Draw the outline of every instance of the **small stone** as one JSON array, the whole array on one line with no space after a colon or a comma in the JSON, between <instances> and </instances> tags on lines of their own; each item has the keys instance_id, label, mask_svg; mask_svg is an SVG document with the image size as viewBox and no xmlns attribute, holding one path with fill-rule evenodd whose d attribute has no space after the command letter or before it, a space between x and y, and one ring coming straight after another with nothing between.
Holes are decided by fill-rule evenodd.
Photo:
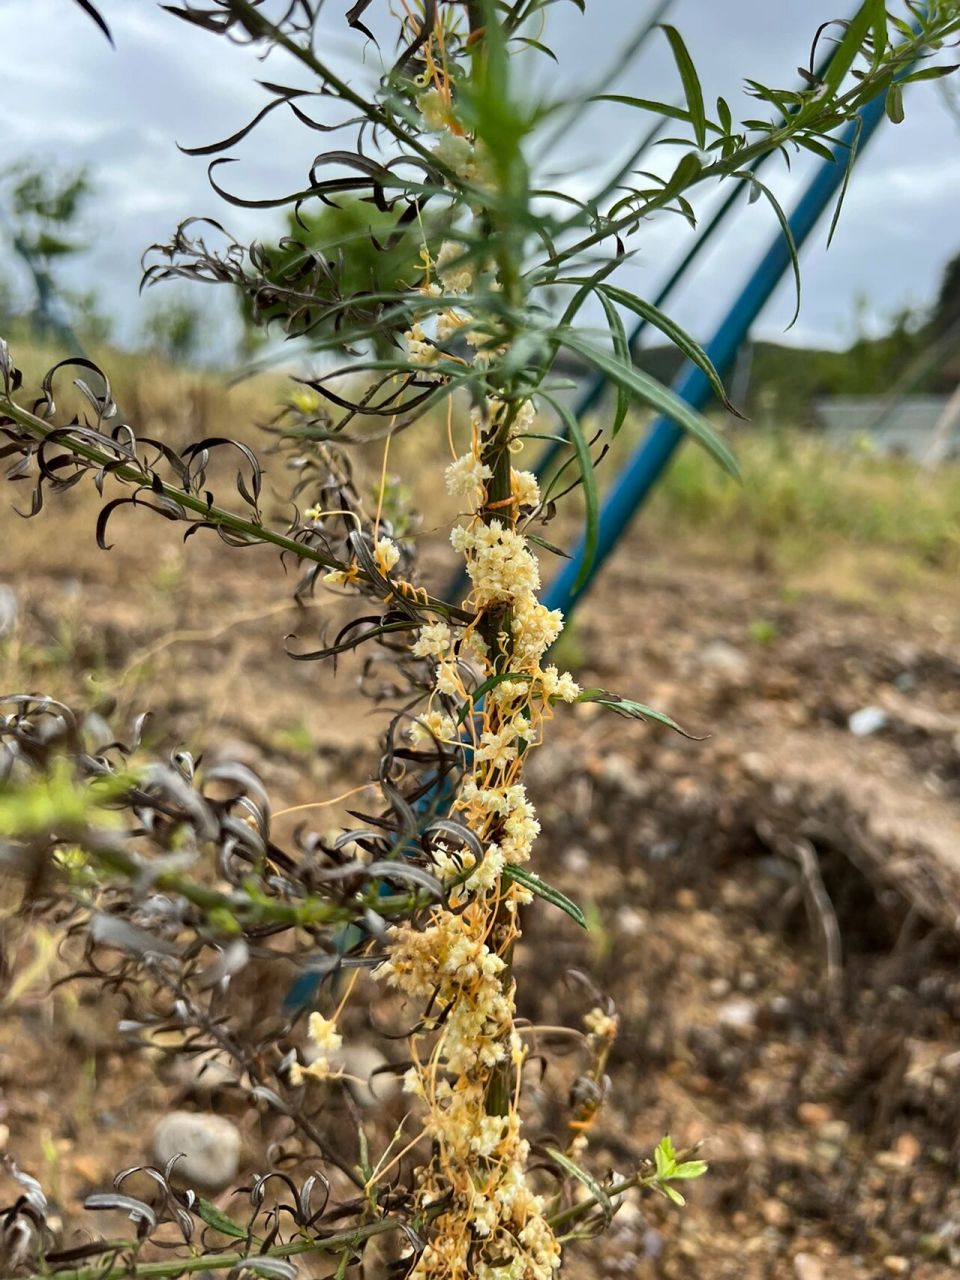
<instances>
[{"instance_id":1,"label":"small stone","mask_svg":"<svg viewBox=\"0 0 960 1280\"><path fill-rule=\"evenodd\" d=\"M915 1163L921 1154L922 1150L921 1144L912 1133L904 1133L899 1136L894 1145L894 1150L911 1164Z\"/></svg>"},{"instance_id":2,"label":"small stone","mask_svg":"<svg viewBox=\"0 0 960 1280\"><path fill-rule=\"evenodd\" d=\"M784 995L777 995L770 998L761 1009L761 1020L763 1024L773 1029L783 1030L791 1025L795 1021L796 1011L793 1003L790 998Z\"/></svg>"},{"instance_id":3,"label":"small stone","mask_svg":"<svg viewBox=\"0 0 960 1280\"><path fill-rule=\"evenodd\" d=\"M400 1088L400 1082L394 1072L381 1070L389 1066L388 1060L374 1046L361 1042L344 1045L340 1050L327 1055L332 1070L341 1070L348 1078L347 1085L358 1105L366 1109L373 1109L396 1095Z\"/></svg>"},{"instance_id":4,"label":"small stone","mask_svg":"<svg viewBox=\"0 0 960 1280\"><path fill-rule=\"evenodd\" d=\"M709 995L715 999L723 999L729 995L731 990L731 983L725 978L720 977L712 979L708 985Z\"/></svg>"},{"instance_id":5,"label":"small stone","mask_svg":"<svg viewBox=\"0 0 960 1280\"><path fill-rule=\"evenodd\" d=\"M819 1130L833 1118L832 1111L828 1105L814 1102L804 1102L799 1105L797 1113L800 1120L806 1127Z\"/></svg>"},{"instance_id":6,"label":"small stone","mask_svg":"<svg viewBox=\"0 0 960 1280\"><path fill-rule=\"evenodd\" d=\"M4 584L0 584L0 638L11 634L16 626L18 615L18 603L16 594L12 588Z\"/></svg>"},{"instance_id":7,"label":"small stone","mask_svg":"<svg viewBox=\"0 0 960 1280\"><path fill-rule=\"evenodd\" d=\"M702 648L699 655L699 665L724 676L735 682L745 681L750 675L750 662L741 651L723 640L714 640Z\"/></svg>"},{"instance_id":8,"label":"small stone","mask_svg":"<svg viewBox=\"0 0 960 1280\"><path fill-rule=\"evenodd\" d=\"M695 891L689 888L682 888L677 891L675 898L676 906L683 911L694 911L697 907L697 897Z\"/></svg>"},{"instance_id":9,"label":"small stone","mask_svg":"<svg viewBox=\"0 0 960 1280\"><path fill-rule=\"evenodd\" d=\"M235 1179L239 1166L241 1140L239 1130L227 1119L213 1114L174 1111L160 1119L155 1128L153 1138L153 1152L156 1163L161 1168L181 1152L183 1156L175 1166L175 1176L184 1182L211 1191L221 1191Z\"/></svg>"},{"instance_id":10,"label":"small stone","mask_svg":"<svg viewBox=\"0 0 960 1280\"><path fill-rule=\"evenodd\" d=\"M590 856L582 846L572 846L566 850L563 856L563 862L566 869L575 874L585 874L590 868Z\"/></svg>"},{"instance_id":11,"label":"small stone","mask_svg":"<svg viewBox=\"0 0 960 1280\"><path fill-rule=\"evenodd\" d=\"M645 933L648 927L648 919L644 913L630 906L624 906L617 911L615 920L618 931L628 937L638 937Z\"/></svg>"},{"instance_id":12,"label":"small stone","mask_svg":"<svg viewBox=\"0 0 960 1280\"><path fill-rule=\"evenodd\" d=\"M911 1161L908 1157L895 1150L887 1150L874 1155L873 1162L876 1167L888 1173L901 1173L910 1167Z\"/></svg>"},{"instance_id":13,"label":"small stone","mask_svg":"<svg viewBox=\"0 0 960 1280\"><path fill-rule=\"evenodd\" d=\"M613 789L620 792L629 799L642 800L648 795L649 783L644 775L639 772L635 763L624 755L612 753L604 759L600 774L603 781Z\"/></svg>"},{"instance_id":14,"label":"small stone","mask_svg":"<svg viewBox=\"0 0 960 1280\"><path fill-rule=\"evenodd\" d=\"M9 1127L5 1124L0 1123L0 1152L4 1152L6 1150L10 1135Z\"/></svg>"},{"instance_id":15,"label":"small stone","mask_svg":"<svg viewBox=\"0 0 960 1280\"><path fill-rule=\"evenodd\" d=\"M854 736L861 737L869 736L883 729L888 724L888 715L882 708L874 706L867 706L851 714L848 720L848 729Z\"/></svg>"},{"instance_id":16,"label":"small stone","mask_svg":"<svg viewBox=\"0 0 960 1280\"><path fill-rule=\"evenodd\" d=\"M824 1142L839 1147L845 1146L849 1139L850 1133L850 1127L847 1122L840 1120L829 1120L818 1128L818 1137Z\"/></svg>"},{"instance_id":17,"label":"small stone","mask_svg":"<svg viewBox=\"0 0 960 1280\"><path fill-rule=\"evenodd\" d=\"M824 1272L821 1262L813 1255L806 1253L798 1253L793 1260L794 1277L798 1280L824 1280Z\"/></svg>"},{"instance_id":18,"label":"small stone","mask_svg":"<svg viewBox=\"0 0 960 1280\"><path fill-rule=\"evenodd\" d=\"M889 1274L898 1276L907 1274L910 1267L910 1262L908 1258L900 1255L888 1255L883 1258L882 1266Z\"/></svg>"},{"instance_id":19,"label":"small stone","mask_svg":"<svg viewBox=\"0 0 960 1280\"><path fill-rule=\"evenodd\" d=\"M766 755L762 752L752 751L743 754L740 760L741 767L749 778L765 778L769 772L770 764Z\"/></svg>"},{"instance_id":20,"label":"small stone","mask_svg":"<svg viewBox=\"0 0 960 1280\"><path fill-rule=\"evenodd\" d=\"M746 1129L742 1134L740 1142L743 1154L752 1161L758 1161L766 1157L767 1151L767 1144L762 1133Z\"/></svg>"},{"instance_id":21,"label":"small stone","mask_svg":"<svg viewBox=\"0 0 960 1280\"><path fill-rule=\"evenodd\" d=\"M104 1169L99 1159L89 1154L82 1154L72 1159L72 1167L86 1185L95 1186L105 1180Z\"/></svg>"},{"instance_id":22,"label":"small stone","mask_svg":"<svg viewBox=\"0 0 960 1280\"><path fill-rule=\"evenodd\" d=\"M645 1223L645 1217L640 1207L631 1201L626 1201L617 1210L611 1229L611 1237L620 1240L630 1237L634 1237L643 1230Z\"/></svg>"},{"instance_id":23,"label":"small stone","mask_svg":"<svg viewBox=\"0 0 960 1280\"><path fill-rule=\"evenodd\" d=\"M768 1198L761 1206L761 1215L767 1225L781 1230L790 1224L791 1216L788 1207L781 1201L775 1198Z\"/></svg>"},{"instance_id":24,"label":"small stone","mask_svg":"<svg viewBox=\"0 0 960 1280\"><path fill-rule=\"evenodd\" d=\"M758 1007L754 1002L743 999L731 999L722 1004L717 1012L717 1019L721 1026L733 1030L741 1030L753 1027L757 1020Z\"/></svg>"},{"instance_id":25,"label":"small stone","mask_svg":"<svg viewBox=\"0 0 960 1280\"><path fill-rule=\"evenodd\" d=\"M821 1140L814 1143L814 1152L818 1159L829 1167L836 1165L843 1154L843 1148L833 1143Z\"/></svg>"},{"instance_id":26,"label":"small stone","mask_svg":"<svg viewBox=\"0 0 960 1280\"><path fill-rule=\"evenodd\" d=\"M748 994L756 991L759 985L759 981L756 974L750 971L742 973L739 977L738 986L741 991Z\"/></svg>"},{"instance_id":27,"label":"small stone","mask_svg":"<svg viewBox=\"0 0 960 1280\"><path fill-rule=\"evenodd\" d=\"M660 1232L653 1228L648 1228L643 1235L643 1250L645 1257L655 1260L659 1259L663 1253L665 1242L665 1238Z\"/></svg>"}]
</instances>

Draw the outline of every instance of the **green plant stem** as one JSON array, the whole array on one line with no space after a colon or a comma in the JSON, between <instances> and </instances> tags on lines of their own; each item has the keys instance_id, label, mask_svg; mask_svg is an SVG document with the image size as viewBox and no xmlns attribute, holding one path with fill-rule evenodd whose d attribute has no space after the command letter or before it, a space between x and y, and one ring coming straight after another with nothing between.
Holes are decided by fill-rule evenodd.
<instances>
[{"instance_id":1,"label":"green plant stem","mask_svg":"<svg viewBox=\"0 0 960 1280\"><path fill-rule=\"evenodd\" d=\"M244 898L242 891L229 894L201 885L176 871L161 871L149 880L155 890L179 895L205 913L224 912L247 923L260 922L307 928L322 924L345 924L357 919L358 910L348 905L332 905L312 895L296 903L281 902L261 896ZM120 850L97 843L89 831L76 833L76 842L105 868L132 881L140 879L149 867ZM390 894L374 897L377 911L389 916L396 910L411 910L424 905L423 901L406 894Z\"/></svg>"},{"instance_id":2,"label":"green plant stem","mask_svg":"<svg viewBox=\"0 0 960 1280\"><path fill-rule=\"evenodd\" d=\"M596 1195L591 1195L566 1209L547 1216L546 1221L555 1232L558 1227L566 1225L589 1212L599 1203ZM656 1173L645 1175L638 1174L603 1188L606 1195L612 1199L633 1188L653 1189L657 1182Z\"/></svg>"},{"instance_id":3,"label":"green plant stem","mask_svg":"<svg viewBox=\"0 0 960 1280\"><path fill-rule=\"evenodd\" d=\"M447 180L456 182L457 186L479 197L482 192L459 177L437 158L430 149L406 129L400 126L389 112L373 105L370 98L356 92L318 59L311 49L299 44L278 27L267 19L247 0L231 0L231 7L243 20L245 28L251 36L262 38L267 37L285 50L320 78L322 82L334 90L336 95L353 106L375 125L385 128L398 141L407 146Z\"/></svg>"},{"instance_id":4,"label":"green plant stem","mask_svg":"<svg viewBox=\"0 0 960 1280\"><path fill-rule=\"evenodd\" d=\"M353 1249L372 1237L401 1227L399 1221L392 1218L385 1218L348 1231L342 1231L321 1239L296 1241L274 1247L261 1254L232 1253L199 1255L188 1258L174 1258L153 1262L137 1263L133 1272L126 1265L104 1268L101 1264L69 1270L44 1271L23 1278L25 1280L85 1280L122 1280L135 1274L138 1280L152 1280L167 1277L172 1278L193 1272L223 1270L241 1266L246 1261L261 1257L281 1259L312 1252L341 1252ZM132 1245L128 1241L108 1242L108 1248L129 1249Z\"/></svg>"},{"instance_id":5,"label":"green plant stem","mask_svg":"<svg viewBox=\"0 0 960 1280\"><path fill-rule=\"evenodd\" d=\"M211 503L162 481L155 487L154 478L132 464L114 465L116 460L95 446L78 439L68 439L61 435L57 442L58 446L96 466L110 468L110 474L123 482L136 485L158 494L201 517L205 522L245 537L253 543L269 544L300 558L334 570L347 571L350 567L316 549ZM18 405L5 395L0 395L0 414L9 417L36 439L43 441L55 431L65 430L50 425L36 415ZM422 597L424 607L464 622L472 621L471 614L430 596ZM370 581L361 568L357 575L365 581Z\"/></svg>"}]
</instances>

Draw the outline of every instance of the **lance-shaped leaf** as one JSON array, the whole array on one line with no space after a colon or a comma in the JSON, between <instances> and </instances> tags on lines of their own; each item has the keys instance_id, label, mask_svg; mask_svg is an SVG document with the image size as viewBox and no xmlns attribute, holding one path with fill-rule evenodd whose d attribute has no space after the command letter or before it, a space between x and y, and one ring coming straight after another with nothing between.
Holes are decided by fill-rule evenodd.
<instances>
[{"instance_id":1,"label":"lance-shaped leaf","mask_svg":"<svg viewBox=\"0 0 960 1280\"><path fill-rule=\"evenodd\" d=\"M546 1153L554 1163L558 1165L569 1175L581 1183L588 1191L602 1213L605 1226L609 1225L615 1213L615 1207L604 1187L588 1172L562 1152L555 1148L547 1148Z\"/></svg>"},{"instance_id":2,"label":"lance-shaped leaf","mask_svg":"<svg viewBox=\"0 0 960 1280\"><path fill-rule=\"evenodd\" d=\"M729 400L720 376L706 352L696 340L655 305L616 286L604 284L600 286L600 292L607 295L611 300L631 310L657 328L693 363L701 370L708 379L717 397L728 411L739 417L743 417Z\"/></svg>"},{"instance_id":3,"label":"lance-shaped leaf","mask_svg":"<svg viewBox=\"0 0 960 1280\"><path fill-rule=\"evenodd\" d=\"M669 42L681 77L687 104L687 108L698 146L702 151L706 146L707 122L703 94L699 78L693 61L679 32L671 25L663 24L662 28Z\"/></svg>"},{"instance_id":4,"label":"lance-shaped leaf","mask_svg":"<svg viewBox=\"0 0 960 1280\"><path fill-rule=\"evenodd\" d=\"M532 893L562 910L582 928L587 929L587 921L581 908L559 890L541 880L537 875L513 863L504 864L502 876L505 881L518 883Z\"/></svg>"},{"instance_id":5,"label":"lance-shaped leaf","mask_svg":"<svg viewBox=\"0 0 960 1280\"><path fill-rule=\"evenodd\" d=\"M596 555L599 530L599 503L594 466L589 447L578 418L564 402L541 391L542 397L550 403L563 421L566 432L575 452L583 489L585 513L584 551L582 565L573 590L578 590L590 576Z\"/></svg>"},{"instance_id":6,"label":"lance-shaped leaf","mask_svg":"<svg viewBox=\"0 0 960 1280\"><path fill-rule=\"evenodd\" d=\"M598 704L620 715L645 722L652 721L659 723L694 741L703 741L706 737L690 734L669 716L650 707L635 701L623 698L599 688L589 688L581 691L577 698L578 702Z\"/></svg>"},{"instance_id":7,"label":"lance-shaped leaf","mask_svg":"<svg viewBox=\"0 0 960 1280\"><path fill-rule=\"evenodd\" d=\"M198 1199L195 1211L204 1223L221 1233L230 1237L241 1239L246 1238L248 1234L247 1230L220 1210L211 1202L202 1197Z\"/></svg>"},{"instance_id":8,"label":"lance-shaped leaf","mask_svg":"<svg viewBox=\"0 0 960 1280\"><path fill-rule=\"evenodd\" d=\"M590 342L571 329L561 335L562 344L583 357L615 383L623 386L639 399L686 431L702 444L729 474L739 480L740 474L736 460L730 448L713 429L705 418L671 390L653 378L630 365L625 365L612 354Z\"/></svg>"}]
</instances>

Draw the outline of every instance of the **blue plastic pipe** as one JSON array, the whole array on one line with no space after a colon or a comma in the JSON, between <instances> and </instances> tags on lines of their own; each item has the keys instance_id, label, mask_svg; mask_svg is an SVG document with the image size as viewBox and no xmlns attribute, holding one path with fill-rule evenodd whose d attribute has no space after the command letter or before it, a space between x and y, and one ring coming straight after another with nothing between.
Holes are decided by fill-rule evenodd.
<instances>
[{"instance_id":1,"label":"blue plastic pipe","mask_svg":"<svg viewBox=\"0 0 960 1280\"><path fill-rule=\"evenodd\" d=\"M635 451L604 502L599 516L597 552L588 578L579 588L575 587L584 562L585 544L582 536L573 553L545 593L544 604L568 614L593 581L671 459L686 433L667 417L658 418L641 445ZM728 372L751 328L790 265L790 249L780 229L732 307L724 317L705 351L722 377ZM858 122L849 123L834 146L834 163L821 162L787 222L798 251L805 242L842 184L850 148L856 143L861 152L885 117L882 97L861 108ZM695 408L703 408L714 397L709 381L698 367L687 362L672 386L675 393Z\"/></svg>"}]
</instances>

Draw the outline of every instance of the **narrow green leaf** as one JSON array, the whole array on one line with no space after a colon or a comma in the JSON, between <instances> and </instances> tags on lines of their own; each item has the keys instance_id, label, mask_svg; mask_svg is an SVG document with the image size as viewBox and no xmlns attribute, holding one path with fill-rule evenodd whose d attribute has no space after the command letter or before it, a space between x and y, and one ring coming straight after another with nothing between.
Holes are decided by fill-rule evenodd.
<instances>
[{"instance_id":1,"label":"narrow green leaf","mask_svg":"<svg viewBox=\"0 0 960 1280\"><path fill-rule=\"evenodd\" d=\"M599 688L588 688L581 691L577 698L577 702L598 704L618 714L645 722L652 721L663 725L694 741L704 741L705 737L691 734L686 731L669 716L645 705L616 695Z\"/></svg>"},{"instance_id":2,"label":"narrow green leaf","mask_svg":"<svg viewBox=\"0 0 960 1280\"><path fill-rule=\"evenodd\" d=\"M691 115L689 111L671 104L628 95L614 94L601 94L595 96L591 101L611 101L687 123L692 123ZM718 133L717 127L708 123L708 128Z\"/></svg>"},{"instance_id":3,"label":"narrow green leaf","mask_svg":"<svg viewBox=\"0 0 960 1280\"><path fill-rule=\"evenodd\" d=\"M538 876L515 864L507 863L503 869L503 878L521 885L532 893L563 911L582 928L587 929L587 921L581 908L559 890L541 880Z\"/></svg>"},{"instance_id":4,"label":"narrow green leaf","mask_svg":"<svg viewBox=\"0 0 960 1280\"><path fill-rule=\"evenodd\" d=\"M919 81L937 79L951 74L957 71L960 64L944 64L926 67L902 77L899 83L904 84Z\"/></svg>"},{"instance_id":5,"label":"narrow green leaf","mask_svg":"<svg viewBox=\"0 0 960 1280\"><path fill-rule=\"evenodd\" d=\"M666 1135L656 1147L654 1153L657 1174L659 1178L663 1178L669 1174L675 1165L675 1151L670 1136Z\"/></svg>"},{"instance_id":6,"label":"narrow green leaf","mask_svg":"<svg viewBox=\"0 0 960 1280\"><path fill-rule=\"evenodd\" d=\"M751 184L754 191L758 191L765 196L777 218L786 241L793 271L795 291L795 310L787 327L788 331L795 323L800 313L801 299L801 279L798 254L792 231L785 212L771 190L755 176L755 172L741 171L734 175L742 178Z\"/></svg>"},{"instance_id":7,"label":"narrow green leaf","mask_svg":"<svg viewBox=\"0 0 960 1280\"><path fill-rule=\"evenodd\" d=\"M559 61L553 50L541 42L530 37L517 36L512 38L514 42L536 50L546 55L555 63L559 65Z\"/></svg>"},{"instance_id":8,"label":"narrow green leaf","mask_svg":"<svg viewBox=\"0 0 960 1280\"><path fill-rule=\"evenodd\" d=\"M524 536L528 542L532 542L547 551L562 558L568 559L572 558L569 553L556 545L548 541L539 535L532 533L525 529ZM564 439L563 443L567 443Z\"/></svg>"},{"instance_id":9,"label":"narrow green leaf","mask_svg":"<svg viewBox=\"0 0 960 1280\"><path fill-rule=\"evenodd\" d=\"M823 82L831 95L835 95L861 49L875 19L876 15L877 0L865 0L856 14L848 24L844 35L840 41L823 75Z\"/></svg>"},{"instance_id":10,"label":"narrow green leaf","mask_svg":"<svg viewBox=\"0 0 960 1280\"><path fill-rule=\"evenodd\" d=\"M683 156L678 163L672 175L663 188L663 194L669 196L678 194L694 183L701 172L703 168L702 160L696 152L690 151Z\"/></svg>"},{"instance_id":11,"label":"narrow green leaf","mask_svg":"<svg viewBox=\"0 0 960 1280\"><path fill-rule=\"evenodd\" d=\"M903 95L900 83L896 82L890 85L885 98L885 113L892 123L897 124L902 123L904 119Z\"/></svg>"},{"instance_id":12,"label":"narrow green leaf","mask_svg":"<svg viewBox=\"0 0 960 1280\"><path fill-rule=\"evenodd\" d=\"M733 128L733 121L731 109L726 101L723 97L718 97L717 102L717 111L719 123L723 134L727 135L731 133Z\"/></svg>"},{"instance_id":13,"label":"narrow green leaf","mask_svg":"<svg viewBox=\"0 0 960 1280\"><path fill-rule=\"evenodd\" d=\"M588 360L591 364L618 385L622 385L640 400L687 431L702 444L729 474L739 480L740 474L736 459L728 446L716 433L704 417L662 383L630 365L625 365L609 353L586 340L571 329L561 335L562 344Z\"/></svg>"},{"instance_id":14,"label":"narrow green leaf","mask_svg":"<svg viewBox=\"0 0 960 1280\"><path fill-rule=\"evenodd\" d=\"M807 135L794 138L793 141L798 145L812 152L828 163L836 163L836 155L829 147L811 136Z\"/></svg>"},{"instance_id":15,"label":"narrow green leaf","mask_svg":"<svg viewBox=\"0 0 960 1280\"><path fill-rule=\"evenodd\" d=\"M665 33L670 44L682 81L691 123L694 131L698 147L702 150L706 147L707 122L702 89L694 63L678 30L669 24L662 24L662 29Z\"/></svg>"},{"instance_id":16,"label":"narrow green leaf","mask_svg":"<svg viewBox=\"0 0 960 1280\"><path fill-rule=\"evenodd\" d=\"M606 316L611 335L611 340L615 354L625 364L633 363L630 347L622 321L609 295L604 292L603 287L599 285L597 293ZM615 437L625 420L630 407L630 394L621 386L617 386L617 403L613 422L611 426L611 432Z\"/></svg>"},{"instance_id":17,"label":"narrow green leaf","mask_svg":"<svg viewBox=\"0 0 960 1280\"><path fill-rule=\"evenodd\" d=\"M592 457L580 423L576 416L564 402L541 391L541 396L549 401L563 422L569 439L574 449L581 478L584 497L585 514L584 559L574 587L577 591L588 578L596 555L599 526L599 502Z\"/></svg>"},{"instance_id":18,"label":"narrow green leaf","mask_svg":"<svg viewBox=\"0 0 960 1280\"><path fill-rule=\"evenodd\" d=\"M870 0L871 14L871 35L873 44L872 69L876 69L882 64L887 45L887 23L886 0Z\"/></svg>"},{"instance_id":19,"label":"narrow green leaf","mask_svg":"<svg viewBox=\"0 0 960 1280\"><path fill-rule=\"evenodd\" d=\"M213 1203L203 1198L199 1198L196 1211L204 1223L225 1235L239 1239L245 1239L248 1234L246 1230L216 1207Z\"/></svg>"},{"instance_id":20,"label":"narrow green leaf","mask_svg":"<svg viewBox=\"0 0 960 1280\"><path fill-rule=\"evenodd\" d=\"M863 119L862 115L857 115L854 136L850 147L842 185L827 237L827 247L829 248L832 243L848 188L850 177L857 153L862 129Z\"/></svg>"},{"instance_id":21,"label":"narrow green leaf","mask_svg":"<svg viewBox=\"0 0 960 1280\"><path fill-rule=\"evenodd\" d=\"M685 1206L686 1202L682 1194L673 1187L667 1183L663 1183L662 1188L664 1193L672 1202L681 1207Z\"/></svg>"},{"instance_id":22,"label":"narrow green leaf","mask_svg":"<svg viewBox=\"0 0 960 1280\"><path fill-rule=\"evenodd\" d=\"M562 1152L556 1149L547 1147L545 1153L569 1175L578 1181L585 1187L596 1202L602 1213L605 1225L609 1226L615 1212L613 1203L604 1188L588 1171L584 1169Z\"/></svg>"},{"instance_id":23,"label":"narrow green leaf","mask_svg":"<svg viewBox=\"0 0 960 1280\"><path fill-rule=\"evenodd\" d=\"M640 111L651 111L655 115L666 115L672 120L684 120L684 124L690 124L690 113L680 106L673 106L667 102L656 102L648 97L631 97L630 93L599 93L590 101L599 102L620 102L621 106L632 106Z\"/></svg>"},{"instance_id":24,"label":"narrow green leaf","mask_svg":"<svg viewBox=\"0 0 960 1280\"><path fill-rule=\"evenodd\" d=\"M695 1160L676 1165L670 1176L674 1180L689 1180L698 1178L706 1174L708 1170L708 1165L705 1161Z\"/></svg>"},{"instance_id":25,"label":"narrow green leaf","mask_svg":"<svg viewBox=\"0 0 960 1280\"><path fill-rule=\"evenodd\" d=\"M746 83L750 89L750 96L772 103L786 116L804 101L803 96L797 92L771 88L766 86L755 80L747 78Z\"/></svg>"},{"instance_id":26,"label":"narrow green leaf","mask_svg":"<svg viewBox=\"0 0 960 1280\"><path fill-rule=\"evenodd\" d=\"M727 397L722 380L706 352L689 334L661 310L653 304L616 286L604 284L598 287L598 292L632 311L660 330L692 362L705 374L718 398L728 410L738 417L742 417Z\"/></svg>"}]
</instances>

